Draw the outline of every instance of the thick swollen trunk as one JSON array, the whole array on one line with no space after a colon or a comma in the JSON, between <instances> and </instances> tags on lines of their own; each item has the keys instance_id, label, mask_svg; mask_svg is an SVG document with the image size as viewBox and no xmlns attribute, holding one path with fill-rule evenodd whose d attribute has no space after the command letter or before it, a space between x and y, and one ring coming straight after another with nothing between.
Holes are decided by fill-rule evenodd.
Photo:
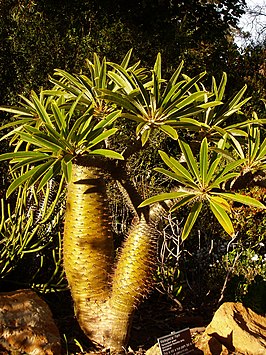
<instances>
[{"instance_id":1,"label":"thick swollen trunk","mask_svg":"<svg viewBox=\"0 0 266 355\"><path fill-rule=\"evenodd\" d=\"M73 164L72 175L71 181L68 185L65 221L63 250L64 254L64 266L66 275L71 291L74 303L76 315L79 323L86 335L93 341L103 344L105 336L102 326L107 301L110 291L109 292L110 285L109 281L113 260L113 242L111 234L107 208L107 203L103 178L100 168L92 167L87 167Z\"/></svg>"},{"instance_id":2,"label":"thick swollen trunk","mask_svg":"<svg viewBox=\"0 0 266 355\"><path fill-rule=\"evenodd\" d=\"M115 348L121 348L127 344L130 329L134 312L142 300L148 293L151 287L152 281L152 268L155 263L156 247L154 240L155 232L152 226L148 225L143 217L139 222L134 225L129 234L121 250L112 281L112 291L110 301L111 332L112 336L109 341L109 346Z\"/></svg>"},{"instance_id":3,"label":"thick swollen trunk","mask_svg":"<svg viewBox=\"0 0 266 355\"><path fill-rule=\"evenodd\" d=\"M156 246L154 239L154 229L151 223L147 222L143 216L132 228L120 252L116 266L113 265L113 244L108 215L104 181L100 167L87 167L73 164L72 177L68 186L63 249L64 253L64 266L74 303L76 315L79 323L84 332L91 340L104 347L113 349L117 352L121 352L127 343L133 315L142 298L147 294L151 284L151 269L154 262Z\"/></svg>"}]
</instances>

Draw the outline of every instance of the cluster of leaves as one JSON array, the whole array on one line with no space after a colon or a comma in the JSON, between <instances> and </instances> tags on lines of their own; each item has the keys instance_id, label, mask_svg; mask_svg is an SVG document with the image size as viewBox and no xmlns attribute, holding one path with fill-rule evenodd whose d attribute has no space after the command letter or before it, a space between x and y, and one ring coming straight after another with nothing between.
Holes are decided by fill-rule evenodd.
<instances>
[{"instance_id":1,"label":"cluster of leaves","mask_svg":"<svg viewBox=\"0 0 266 355\"><path fill-rule=\"evenodd\" d=\"M66 287L64 275L62 268L62 232L61 228L64 212L64 205L62 201L63 191L63 186L62 182L55 187L47 185L38 192L34 184L29 191L19 187L16 195L11 202L1 199L0 248L0 279L10 284L9 286L14 287L14 284L27 285L43 293L64 290Z\"/></svg>"}]
</instances>

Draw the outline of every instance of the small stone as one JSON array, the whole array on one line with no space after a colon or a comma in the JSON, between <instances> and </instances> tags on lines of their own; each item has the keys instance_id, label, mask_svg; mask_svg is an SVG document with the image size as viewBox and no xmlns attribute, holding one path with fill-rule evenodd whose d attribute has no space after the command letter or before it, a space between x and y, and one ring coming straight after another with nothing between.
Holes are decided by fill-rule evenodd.
<instances>
[{"instance_id":1,"label":"small stone","mask_svg":"<svg viewBox=\"0 0 266 355\"><path fill-rule=\"evenodd\" d=\"M15 354L25 353L29 355L61 355L60 334L53 320L51 311L46 303L32 290L20 290L15 292L0 293L0 346L1 354Z\"/></svg>"}]
</instances>

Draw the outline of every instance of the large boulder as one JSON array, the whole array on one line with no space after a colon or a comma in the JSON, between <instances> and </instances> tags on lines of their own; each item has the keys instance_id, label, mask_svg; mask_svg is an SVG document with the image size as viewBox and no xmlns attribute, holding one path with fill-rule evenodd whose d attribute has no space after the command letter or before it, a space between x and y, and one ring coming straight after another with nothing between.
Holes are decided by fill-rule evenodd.
<instances>
[{"instance_id":1,"label":"large boulder","mask_svg":"<svg viewBox=\"0 0 266 355\"><path fill-rule=\"evenodd\" d=\"M25 353L29 355L61 355L60 334L53 320L51 311L45 302L32 290L19 290L19 291L4 293L0 293L0 354L23 354Z\"/></svg>"},{"instance_id":2,"label":"large boulder","mask_svg":"<svg viewBox=\"0 0 266 355\"><path fill-rule=\"evenodd\" d=\"M196 344L197 348L202 350L205 355L228 354L234 352L238 354L251 355L266 355L266 318L257 314L250 309L245 307L240 303L227 302L221 305L214 315L214 316L211 322L207 327L203 335Z\"/></svg>"}]
</instances>

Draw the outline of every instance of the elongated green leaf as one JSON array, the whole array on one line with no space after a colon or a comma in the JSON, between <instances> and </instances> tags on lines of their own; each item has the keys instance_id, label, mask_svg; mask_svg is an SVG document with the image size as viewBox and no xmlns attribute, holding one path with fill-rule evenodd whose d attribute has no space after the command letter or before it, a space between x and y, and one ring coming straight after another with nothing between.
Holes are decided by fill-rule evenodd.
<instances>
[{"instance_id":1,"label":"elongated green leaf","mask_svg":"<svg viewBox=\"0 0 266 355\"><path fill-rule=\"evenodd\" d=\"M147 142L150 136L151 130L150 126L149 128L142 131L141 134L141 138L142 146L144 146Z\"/></svg>"},{"instance_id":2,"label":"elongated green leaf","mask_svg":"<svg viewBox=\"0 0 266 355\"><path fill-rule=\"evenodd\" d=\"M192 177L190 173L183 165L173 158L169 157L168 156L165 152L161 151L159 151L159 153L162 159L168 167L174 171L178 176L182 176L193 183L194 183L194 179Z\"/></svg>"},{"instance_id":3,"label":"elongated green leaf","mask_svg":"<svg viewBox=\"0 0 266 355\"><path fill-rule=\"evenodd\" d=\"M91 141L89 143L89 148L91 148L101 142L117 132L118 129L117 128L114 128L110 129L101 133L102 134L97 135L97 137Z\"/></svg>"},{"instance_id":4,"label":"elongated green leaf","mask_svg":"<svg viewBox=\"0 0 266 355\"><path fill-rule=\"evenodd\" d=\"M76 120L71 129L67 137L67 141L71 142L72 141L77 141L78 134L84 129L84 124L86 124L85 129L90 125L92 118L92 116L88 117L86 115L82 115Z\"/></svg>"},{"instance_id":5,"label":"elongated green leaf","mask_svg":"<svg viewBox=\"0 0 266 355\"><path fill-rule=\"evenodd\" d=\"M11 159L13 159L13 163L14 162L18 161L15 159L23 159L34 158L37 156L43 156L43 157L47 156L46 154L33 151L18 151L20 152L15 152L5 153L0 155L0 161Z\"/></svg>"},{"instance_id":6,"label":"elongated green leaf","mask_svg":"<svg viewBox=\"0 0 266 355\"><path fill-rule=\"evenodd\" d=\"M136 82L143 99L144 103L148 108L150 104L150 97L149 93L137 76L133 74L132 74L134 78L134 79Z\"/></svg>"},{"instance_id":7,"label":"elongated green leaf","mask_svg":"<svg viewBox=\"0 0 266 355\"><path fill-rule=\"evenodd\" d=\"M187 82L183 86L176 94L173 98L173 100L179 99L180 98L192 88L206 73L207 72L204 72L197 75L193 78L192 79L188 78L187 77Z\"/></svg>"},{"instance_id":8,"label":"elongated green leaf","mask_svg":"<svg viewBox=\"0 0 266 355\"><path fill-rule=\"evenodd\" d=\"M128 88L129 90L128 92L125 90L128 94L132 92L134 90L135 86L135 84L131 76L131 72L130 74L126 69L119 65L120 64L108 62L109 65L115 69L116 69L117 73L121 78L124 81L120 83L123 84L121 85L120 86L119 82L117 82L118 86L118 88ZM108 76L113 74L114 72L113 70L112 72L108 71Z\"/></svg>"},{"instance_id":9,"label":"elongated green leaf","mask_svg":"<svg viewBox=\"0 0 266 355\"><path fill-rule=\"evenodd\" d=\"M216 188L220 188L220 185L225 182L231 181L234 178L240 175L239 174L238 172L232 172L224 175L220 176L214 180L213 181L209 186L210 189Z\"/></svg>"},{"instance_id":10,"label":"elongated green leaf","mask_svg":"<svg viewBox=\"0 0 266 355\"><path fill-rule=\"evenodd\" d=\"M33 135L22 132L19 133L19 134L22 139L26 142L31 143L41 148L47 148L52 152L57 152L61 149L65 149L65 147L63 147L54 142L54 141L55 140L50 137L39 132L37 135L37 133ZM27 129L29 128L28 126Z\"/></svg>"},{"instance_id":11,"label":"elongated green leaf","mask_svg":"<svg viewBox=\"0 0 266 355\"><path fill-rule=\"evenodd\" d=\"M165 124L160 126L159 125L159 129L162 131L171 138L175 140L179 139L178 138L178 134L176 130L170 126Z\"/></svg>"},{"instance_id":12,"label":"elongated green leaf","mask_svg":"<svg viewBox=\"0 0 266 355\"><path fill-rule=\"evenodd\" d=\"M127 98L122 96L121 94L112 92L104 89L100 91L104 93L100 97L108 101L112 102L116 104L120 107L124 108L132 112L137 113L138 113L139 109L134 106L134 102L132 102Z\"/></svg>"},{"instance_id":13,"label":"elongated green leaf","mask_svg":"<svg viewBox=\"0 0 266 355\"><path fill-rule=\"evenodd\" d=\"M26 117L30 117L32 119L33 116L34 118L34 114L28 109L22 107L16 106L0 106L0 110L6 112L10 113L17 116Z\"/></svg>"},{"instance_id":14,"label":"elongated green leaf","mask_svg":"<svg viewBox=\"0 0 266 355\"><path fill-rule=\"evenodd\" d=\"M184 63L184 61L181 61L178 67L175 71L171 77L169 81L170 87L176 84L176 82L182 70ZM167 91L168 93L168 90Z\"/></svg>"},{"instance_id":15,"label":"elongated green leaf","mask_svg":"<svg viewBox=\"0 0 266 355\"><path fill-rule=\"evenodd\" d=\"M29 187L37 182L47 171L47 170L51 169L51 167L55 164L56 160L54 159L50 159L49 161L45 162L44 163L37 166L35 171L34 174L32 174L27 182L28 187Z\"/></svg>"},{"instance_id":16,"label":"elongated green leaf","mask_svg":"<svg viewBox=\"0 0 266 355\"><path fill-rule=\"evenodd\" d=\"M210 206L211 210L223 228L230 236L234 236L235 232L231 221L225 210L221 207L221 205L216 202L215 199L210 198Z\"/></svg>"},{"instance_id":17,"label":"elongated green leaf","mask_svg":"<svg viewBox=\"0 0 266 355\"><path fill-rule=\"evenodd\" d=\"M110 113L95 126L94 129L105 128L111 126L121 115L122 111L121 110L117 110Z\"/></svg>"},{"instance_id":18,"label":"elongated green leaf","mask_svg":"<svg viewBox=\"0 0 266 355\"><path fill-rule=\"evenodd\" d=\"M202 208L202 202L198 201L194 203L188 216L181 235L182 240L185 240L189 235L191 231L191 230L195 223Z\"/></svg>"},{"instance_id":19,"label":"elongated green leaf","mask_svg":"<svg viewBox=\"0 0 266 355\"><path fill-rule=\"evenodd\" d=\"M247 85L244 85L242 89L239 90L239 91L228 104L229 110L233 108L238 104L245 92L247 88ZM247 100L246 98L244 101Z\"/></svg>"},{"instance_id":20,"label":"elongated green leaf","mask_svg":"<svg viewBox=\"0 0 266 355\"><path fill-rule=\"evenodd\" d=\"M217 197L217 193L213 192L215 193L211 193L211 200L222 207L225 211L230 212L231 208L228 202L223 198L219 195Z\"/></svg>"},{"instance_id":21,"label":"elongated green leaf","mask_svg":"<svg viewBox=\"0 0 266 355\"><path fill-rule=\"evenodd\" d=\"M108 72L108 76L112 79L114 83L118 85L118 87L123 89L128 94L130 94L135 88L136 87L132 85L131 81L127 80L125 79L127 78L120 76L122 75L115 72L110 72L112 71Z\"/></svg>"},{"instance_id":22,"label":"elongated green leaf","mask_svg":"<svg viewBox=\"0 0 266 355\"><path fill-rule=\"evenodd\" d=\"M45 154L39 154L41 155L36 154L36 155L37 156L26 159L23 159L17 162L12 168L12 170L13 172L20 168L24 166L27 166L34 165L34 163L49 159L50 157L49 155ZM11 163L13 162L12 160Z\"/></svg>"},{"instance_id":23,"label":"elongated green leaf","mask_svg":"<svg viewBox=\"0 0 266 355\"><path fill-rule=\"evenodd\" d=\"M200 99L203 99L204 95L206 95L206 93L204 92L196 92L192 94L191 94L185 98L180 102L176 103L176 99L175 102L174 100L175 106L178 110L180 110L194 102ZM199 107L200 107L200 105L196 105Z\"/></svg>"},{"instance_id":24,"label":"elongated green leaf","mask_svg":"<svg viewBox=\"0 0 266 355\"><path fill-rule=\"evenodd\" d=\"M124 160L124 158L121 154L111 150L107 149L96 149L89 153L95 155L100 155L109 158L115 159Z\"/></svg>"},{"instance_id":25,"label":"elongated green leaf","mask_svg":"<svg viewBox=\"0 0 266 355\"><path fill-rule=\"evenodd\" d=\"M45 108L40 100L33 90L31 94L32 98L32 99L35 105L36 110L38 114L42 121L52 126L52 122L50 118L48 112L47 114L46 108Z\"/></svg>"},{"instance_id":26,"label":"elongated green leaf","mask_svg":"<svg viewBox=\"0 0 266 355\"><path fill-rule=\"evenodd\" d=\"M217 178L217 170L222 158L222 155L218 155L217 157L212 163L209 169L208 170L205 180L205 184L208 185L212 180L213 178L214 180L216 176Z\"/></svg>"},{"instance_id":27,"label":"elongated green leaf","mask_svg":"<svg viewBox=\"0 0 266 355\"><path fill-rule=\"evenodd\" d=\"M226 166L223 170L222 175L224 175L228 173L229 172L233 171L233 172L237 171L237 168L243 164L246 160L247 159L240 159L233 161L226 165Z\"/></svg>"},{"instance_id":28,"label":"elongated green leaf","mask_svg":"<svg viewBox=\"0 0 266 355\"><path fill-rule=\"evenodd\" d=\"M61 162L62 171L66 181L68 183L70 182L72 173L72 161L67 159L62 159Z\"/></svg>"},{"instance_id":29,"label":"elongated green leaf","mask_svg":"<svg viewBox=\"0 0 266 355\"><path fill-rule=\"evenodd\" d=\"M197 179L200 183L201 180L198 167L197 162L188 143L181 139L179 139L179 144L182 151L185 157L186 161L186 163L190 171Z\"/></svg>"},{"instance_id":30,"label":"elongated green leaf","mask_svg":"<svg viewBox=\"0 0 266 355\"><path fill-rule=\"evenodd\" d=\"M226 85L227 81L227 75L224 71L221 79L217 93L217 98L218 100L222 100L223 98Z\"/></svg>"},{"instance_id":31,"label":"elongated green leaf","mask_svg":"<svg viewBox=\"0 0 266 355\"><path fill-rule=\"evenodd\" d=\"M258 208L265 209L266 207L264 204L257 200L249 196L244 195L237 193L217 193L217 195L218 195L232 201L234 201L250 206Z\"/></svg>"},{"instance_id":32,"label":"elongated green leaf","mask_svg":"<svg viewBox=\"0 0 266 355\"><path fill-rule=\"evenodd\" d=\"M133 49L131 48L126 54L123 59L121 63L121 68L122 66L125 70L127 68L132 54Z\"/></svg>"},{"instance_id":33,"label":"elongated green leaf","mask_svg":"<svg viewBox=\"0 0 266 355\"><path fill-rule=\"evenodd\" d=\"M157 56L154 66L153 71L154 69L154 72L159 80L161 79L161 54L159 53L158 52Z\"/></svg>"},{"instance_id":34,"label":"elongated green leaf","mask_svg":"<svg viewBox=\"0 0 266 355\"><path fill-rule=\"evenodd\" d=\"M257 157L257 161L258 160L262 159L266 157L266 137L260 146Z\"/></svg>"},{"instance_id":35,"label":"elongated green leaf","mask_svg":"<svg viewBox=\"0 0 266 355\"><path fill-rule=\"evenodd\" d=\"M16 189L27 181L34 175L37 170L38 172L39 166L38 166L29 170L25 173L21 175L12 182L9 187L7 191L6 196L9 197Z\"/></svg>"},{"instance_id":36,"label":"elongated green leaf","mask_svg":"<svg viewBox=\"0 0 266 355\"><path fill-rule=\"evenodd\" d=\"M200 151L200 174L202 181L202 185L205 186L206 179L207 175L209 161L208 156L208 145L207 138L204 138L201 144Z\"/></svg>"},{"instance_id":37,"label":"elongated green leaf","mask_svg":"<svg viewBox=\"0 0 266 355\"><path fill-rule=\"evenodd\" d=\"M65 131L66 127L66 122L65 117L61 110L59 108L56 102L52 102L51 107L53 112L53 116L55 120L55 124L58 132L62 132L65 137L66 133Z\"/></svg>"},{"instance_id":38,"label":"elongated green leaf","mask_svg":"<svg viewBox=\"0 0 266 355\"><path fill-rule=\"evenodd\" d=\"M188 194L182 198L170 208L170 212L173 212L179 208L187 204L193 200L198 195L193 193L190 194L190 193Z\"/></svg>"},{"instance_id":39,"label":"elongated green leaf","mask_svg":"<svg viewBox=\"0 0 266 355\"><path fill-rule=\"evenodd\" d=\"M200 190L199 189L198 185L193 182L193 180L189 180L183 175L179 175L175 173L162 168L154 168L154 170L165 175L166 176L171 179L178 181L180 184L185 185L190 188L196 191Z\"/></svg>"},{"instance_id":40,"label":"elongated green leaf","mask_svg":"<svg viewBox=\"0 0 266 355\"><path fill-rule=\"evenodd\" d=\"M206 109L215 107L223 104L222 102L218 101L211 101L198 105L198 107L202 108L206 110Z\"/></svg>"},{"instance_id":41,"label":"elongated green leaf","mask_svg":"<svg viewBox=\"0 0 266 355\"><path fill-rule=\"evenodd\" d=\"M189 195L192 195L187 192L183 191L174 191L176 192L163 193L149 198L142 202L138 207L142 207L155 203L168 200L182 198Z\"/></svg>"},{"instance_id":42,"label":"elongated green leaf","mask_svg":"<svg viewBox=\"0 0 266 355\"><path fill-rule=\"evenodd\" d=\"M249 152L249 157L248 157L250 161L254 161L256 157L258 154L260 147L260 130L257 126L251 125L249 128L248 142Z\"/></svg>"},{"instance_id":43,"label":"elongated green leaf","mask_svg":"<svg viewBox=\"0 0 266 355\"><path fill-rule=\"evenodd\" d=\"M60 173L61 169L61 162L60 160L56 160L54 165L49 168L43 176L41 180L38 185L38 190L36 191L40 191L46 184L50 179L54 178Z\"/></svg>"}]
</instances>

